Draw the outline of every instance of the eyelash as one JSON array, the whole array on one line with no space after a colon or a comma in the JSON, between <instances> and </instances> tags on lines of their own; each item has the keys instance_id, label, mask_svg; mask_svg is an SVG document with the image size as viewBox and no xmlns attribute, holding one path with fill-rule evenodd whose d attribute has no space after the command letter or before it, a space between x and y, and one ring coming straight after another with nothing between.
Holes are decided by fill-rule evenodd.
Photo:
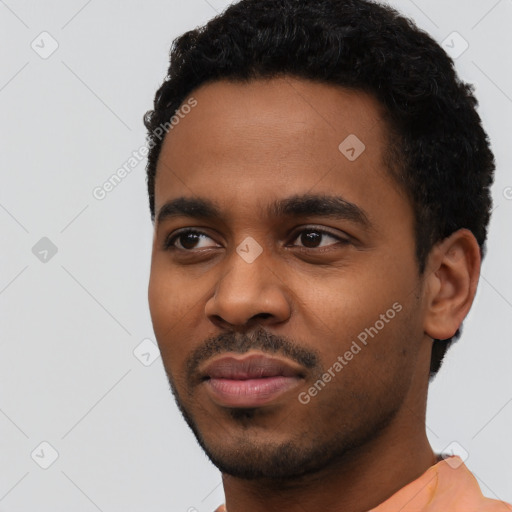
<instances>
[{"instance_id":1,"label":"eyelash","mask_svg":"<svg viewBox=\"0 0 512 512\"><path fill-rule=\"evenodd\" d=\"M194 234L203 235L210 238L206 233L193 229L188 228L176 233L164 241L164 250L176 250L189 253L194 252L194 249L182 249L174 246L174 242L181 237L190 234ZM349 240L335 235L328 231L317 228L312 227L308 228L304 228L294 233L292 240L296 240L303 232L312 232L319 233L323 235L327 235L338 240L342 245L346 245L350 243ZM320 251L328 249L331 246L324 247L310 248L302 246L297 246L306 251Z\"/></svg>"}]
</instances>

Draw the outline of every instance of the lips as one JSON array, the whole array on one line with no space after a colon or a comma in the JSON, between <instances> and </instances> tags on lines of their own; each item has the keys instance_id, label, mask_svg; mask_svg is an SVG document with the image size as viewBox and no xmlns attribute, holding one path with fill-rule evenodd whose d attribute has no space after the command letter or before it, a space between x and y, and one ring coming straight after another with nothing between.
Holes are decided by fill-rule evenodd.
<instances>
[{"instance_id":1,"label":"lips","mask_svg":"<svg viewBox=\"0 0 512 512\"><path fill-rule=\"evenodd\" d=\"M287 360L276 357L271 357L260 354L254 354L247 356L222 356L208 363L200 373L210 398L219 405L227 407L255 407L264 405L274 401L279 397L297 386L305 376L304 369Z\"/></svg>"}]
</instances>

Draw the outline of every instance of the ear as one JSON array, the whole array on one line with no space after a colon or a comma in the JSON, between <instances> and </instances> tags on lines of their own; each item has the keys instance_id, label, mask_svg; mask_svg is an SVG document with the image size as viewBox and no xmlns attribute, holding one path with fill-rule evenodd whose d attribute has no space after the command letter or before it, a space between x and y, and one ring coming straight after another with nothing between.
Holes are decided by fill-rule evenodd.
<instances>
[{"instance_id":1,"label":"ear","mask_svg":"<svg viewBox=\"0 0 512 512\"><path fill-rule=\"evenodd\" d=\"M430 338L442 340L449 339L454 335L469 311L474 299L480 273L481 257L479 245L472 232L464 228L457 231L434 246L429 256L426 269L425 286L425 304L424 331Z\"/></svg>"}]
</instances>

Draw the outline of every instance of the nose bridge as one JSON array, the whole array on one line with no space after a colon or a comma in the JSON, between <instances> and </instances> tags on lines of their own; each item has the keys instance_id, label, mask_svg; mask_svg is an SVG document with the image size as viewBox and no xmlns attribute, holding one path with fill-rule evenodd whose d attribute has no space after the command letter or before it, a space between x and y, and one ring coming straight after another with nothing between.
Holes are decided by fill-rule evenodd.
<instances>
[{"instance_id":1,"label":"nose bridge","mask_svg":"<svg viewBox=\"0 0 512 512\"><path fill-rule=\"evenodd\" d=\"M254 316L263 314L270 315L283 319L289 312L289 307L287 298L280 280L269 267L271 263L268 257L268 251L252 237L247 236L236 247L230 255L226 257L227 270L222 275L216 284L214 296L209 299L206 305L206 313L210 318L219 317L231 324L244 324Z\"/></svg>"},{"instance_id":2,"label":"nose bridge","mask_svg":"<svg viewBox=\"0 0 512 512\"><path fill-rule=\"evenodd\" d=\"M241 299L245 297L249 299L253 296L259 295L268 281L268 275L269 271L267 266L269 263L262 245L250 236L246 236L235 248L228 258L226 262L228 270L223 276L218 284L217 295L223 292L234 293Z\"/></svg>"}]
</instances>

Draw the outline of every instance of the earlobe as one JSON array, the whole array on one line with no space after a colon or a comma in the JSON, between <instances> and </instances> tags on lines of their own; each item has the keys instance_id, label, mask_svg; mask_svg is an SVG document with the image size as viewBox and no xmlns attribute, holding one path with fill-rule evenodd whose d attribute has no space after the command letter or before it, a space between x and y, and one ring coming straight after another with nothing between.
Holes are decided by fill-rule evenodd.
<instances>
[{"instance_id":1,"label":"earlobe","mask_svg":"<svg viewBox=\"0 0 512 512\"><path fill-rule=\"evenodd\" d=\"M437 244L430 253L425 281L425 304L424 331L430 338L443 340L450 338L454 335L471 308L475 295L480 272L481 257L479 245L473 234L468 229L460 229Z\"/></svg>"}]
</instances>

